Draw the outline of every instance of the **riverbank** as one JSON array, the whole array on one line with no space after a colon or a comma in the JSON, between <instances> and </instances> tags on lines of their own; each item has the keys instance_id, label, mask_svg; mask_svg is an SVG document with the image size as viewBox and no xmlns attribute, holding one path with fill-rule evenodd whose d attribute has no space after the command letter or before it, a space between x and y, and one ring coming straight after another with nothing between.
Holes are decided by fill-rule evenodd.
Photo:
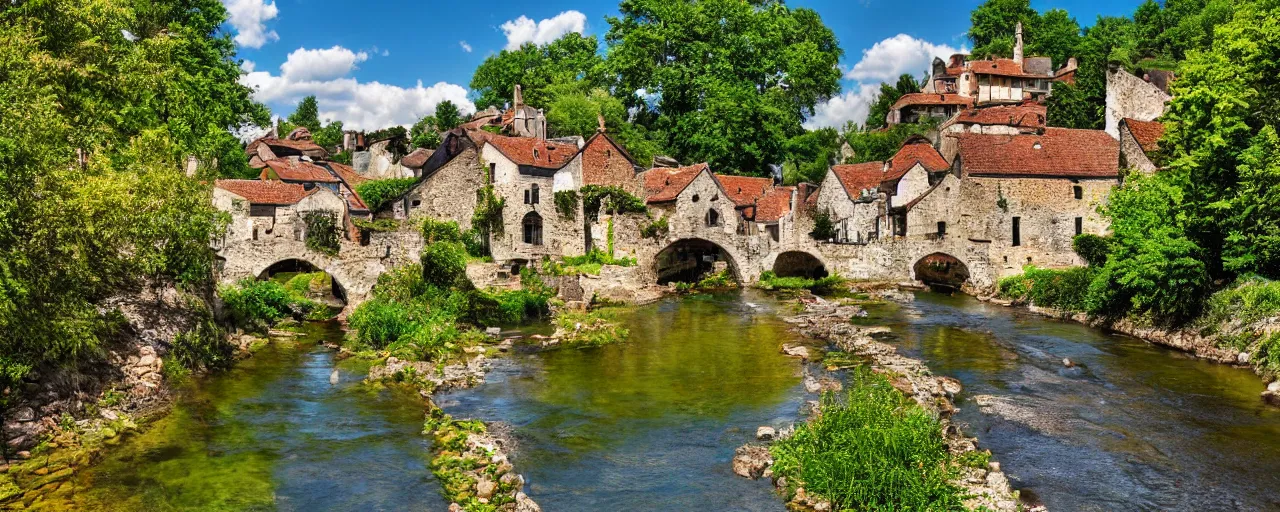
<instances>
[{"instance_id":1,"label":"riverbank","mask_svg":"<svg viewBox=\"0 0 1280 512\"><path fill-rule=\"evenodd\" d=\"M989 461L990 453L978 451L976 439L965 436L949 418L956 409L952 400L962 389L957 380L933 375L922 361L899 355L894 347L878 341L873 336L890 331L887 327L854 325L851 320L865 315L859 300L840 299L828 300L814 296L798 298L802 311L784 318L800 333L810 338L826 341L844 353L839 362L833 361L831 368L865 362L873 372L880 375L901 394L908 397L932 418L938 419L938 429L931 435L940 435L946 451L945 457L936 458L946 468L938 468L960 492L952 496L963 496L965 508L1004 511L1019 510L1018 493L1012 490L998 463ZM758 444L749 444L739 449L734 465L735 473L750 478L763 476L772 478L776 486L789 497L789 507L804 510L829 510L834 507L827 497L805 488L806 483L798 481L795 466L781 472L791 474L791 481L773 470L773 450ZM840 403L824 399L823 403L813 405L810 420L800 428L820 428L825 407L838 414ZM759 439L769 441L794 435L790 428L778 433L761 428ZM877 299L901 298L896 290L878 287ZM783 346L783 350L809 359L809 352ZM811 392L836 387L818 382L811 386ZM854 387L867 385L861 378L855 378ZM858 505L854 503L837 503L836 507ZM882 418L883 422L911 421ZM851 397L863 390L855 388Z\"/></svg>"}]
</instances>

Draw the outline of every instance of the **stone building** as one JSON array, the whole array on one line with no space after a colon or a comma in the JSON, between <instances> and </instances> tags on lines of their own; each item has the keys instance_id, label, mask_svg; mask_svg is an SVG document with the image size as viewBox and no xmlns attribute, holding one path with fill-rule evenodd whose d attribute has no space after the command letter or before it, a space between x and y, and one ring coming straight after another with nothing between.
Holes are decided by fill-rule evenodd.
<instances>
[{"instance_id":1,"label":"stone building","mask_svg":"<svg viewBox=\"0 0 1280 512\"><path fill-rule=\"evenodd\" d=\"M1047 116L1047 107L1043 104L1029 101L1018 105L999 105L968 109L963 111L943 124L939 129L942 135L939 151L946 161L953 161L958 150L956 137L947 136L965 133L1000 135L1009 135L1041 133L1046 126Z\"/></svg>"},{"instance_id":2,"label":"stone building","mask_svg":"<svg viewBox=\"0 0 1280 512\"><path fill-rule=\"evenodd\" d=\"M928 118L943 120L949 119L961 110L972 107L974 103L973 98L954 93L911 93L904 95L892 105L886 119L886 123L891 126L903 123L916 123Z\"/></svg>"},{"instance_id":3,"label":"stone building","mask_svg":"<svg viewBox=\"0 0 1280 512\"><path fill-rule=\"evenodd\" d=\"M608 136L602 124L598 132L585 142L582 148L582 176L581 181L583 185L614 186L621 188L636 196L642 196L643 186L638 176L644 170L621 145Z\"/></svg>"},{"instance_id":4,"label":"stone building","mask_svg":"<svg viewBox=\"0 0 1280 512\"><path fill-rule=\"evenodd\" d=\"M583 163L578 146L543 139L495 135L484 132L471 132L483 138L480 157L485 164L496 194L506 201L503 209L504 233L491 236L490 249L496 261L536 261L545 256L566 256L583 254L587 248L583 220L579 217L566 217L557 212L554 196L556 192L577 191L582 185Z\"/></svg>"},{"instance_id":5,"label":"stone building","mask_svg":"<svg viewBox=\"0 0 1280 512\"><path fill-rule=\"evenodd\" d=\"M231 221L220 243L225 244L240 241L285 238L293 240L304 240L306 227L302 219L306 212L324 211L333 213L339 220L347 215L347 202L327 187L304 188L301 184L270 180L216 180L213 195L213 204L219 209L230 214Z\"/></svg>"},{"instance_id":6,"label":"stone building","mask_svg":"<svg viewBox=\"0 0 1280 512\"><path fill-rule=\"evenodd\" d=\"M488 182L486 166L481 163L479 145L464 131L459 129L446 133L441 144L423 165L418 181L408 190L375 213L375 218L408 220L410 224L417 225L425 218L456 222L463 231L472 228L472 218L477 206L477 194Z\"/></svg>"},{"instance_id":7,"label":"stone building","mask_svg":"<svg viewBox=\"0 0 1280 512\"><path fill-rule=\"evenodd\" d=\"M1159 167L1151 160L1151 155L1159 150L1159 141L1165 132L1163 123L1156 121L1141 121L1127 118L1121 120L1119 128L1120 158L1120 169L1135 169L1149 174L1157 171Z\"/></svg>"},{"instance_id":8,"label":"stone building","mask_svg":"<svg viewBox=\"0 0 1280 512\"><path fill-rule=\"evenodd\" d=\"M879 238L879 219L885 214L885 202L879 192L884 172L884 162L869 162L859 164L837 165L831 167L816 192L809 197L813 202L811 208L814 212L824 212L829 214L837 232L833 243L864 243Z\"/></svg>"},{"instance_id":9,"label":"stone building","mask_svg":"<svg viewBox=\"0 0 1280 512\"><path fill-rule=\"evenodd\" d=\"M967 60L967 54L953 54L947 62L935 57L931 71L931 76L924 86L924 93L953 94L972 99L976 104L1020 103L1026 100L1040 101L1050 95L1052 83L1058 81L1073 83L1078 66L1074 58L1070 58L1064 66L1056 70L1051 59L1047 57L1024 56L1023 31L1020 22L1016 28L1014 49L1012 58L999 58L983 60Z\"/></svg>"},{"instance_id":10,"label":"stone building","mask_svg":"<svg viewBox=\"0 0 1280 512\"><path fill-rule=\"evenodd\" d=\"M1126 118L1138 121L1154 121L1164 114L1168 102L1172 99L1167 90L1168 82L1173 79L1168 74L1158 74L1162 79L1158 82L1153 82L1150 73L1143 73L1144 77L1140 78L1117 65L1108 69L1105 104L1105 131L1115 139L1119 139L1120 122ZM1160 87L1162 82L1165 88Z\"/></svg>"}]
</instances>

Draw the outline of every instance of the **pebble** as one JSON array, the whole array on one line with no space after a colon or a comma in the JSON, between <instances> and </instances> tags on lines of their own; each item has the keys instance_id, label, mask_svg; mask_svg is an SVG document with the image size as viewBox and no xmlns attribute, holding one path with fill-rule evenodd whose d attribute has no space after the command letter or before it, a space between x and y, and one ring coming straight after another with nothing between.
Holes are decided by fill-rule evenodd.
<instances>
[{"instance_id":1,"label":"pebble","mask_svg":"<svg viewBox=\"0 0 1280 512\"><path fill-rule=\"evenodd\" d=\"M1270 391L1280 393L1280 380L1271 382L1267 387L1267 390Z\"/></svg>"},{"instance_id":2,"label":"pebble","mask_svg":"<svg viewBox=\"0 0 1280 512\"><path fill-rule=\"evenodd\" d=\"M776 431L774 428L767 426L759 426L756 432L756 436L757 440L764 441L769 441L773 440L776 436Z\"/></svg>"},{"instance_id":3,"label":"pebble","mask_svg":"<svg viewBox=\"0 0 1280 512\"><path fill-rule=\"evenodd\" d=\"M1241 364L1248 364L1252 355L1248 352L1240 352L1237 357L1237 361Z\"/></svg>"}]
</instances>

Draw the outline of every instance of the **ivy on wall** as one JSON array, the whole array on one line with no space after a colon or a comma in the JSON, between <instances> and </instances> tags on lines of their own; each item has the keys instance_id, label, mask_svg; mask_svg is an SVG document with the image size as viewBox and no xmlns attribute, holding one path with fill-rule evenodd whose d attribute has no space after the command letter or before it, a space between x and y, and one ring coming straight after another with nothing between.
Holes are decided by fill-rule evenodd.
<instances>
[{"instance_id":1,"label":"ivy on wall","mask_svg":"<svg viewBox=\"0 0 1280 512\"><path fill-rule=\"evenodd\" d=\"M305 213L303 217L306 228L305 243L307 248L319 252L332 256L338 254L340 246L337 218L333 212L327 211L310 211Z\"/></svg>"},{"instance_id":2,"label":"ivy on wall","mask_svg":"<svg viewBox=\"0 0 1280 512\"><path fill-rule=\"evenodd\" d=\"M576 217L577 205L579 197L576 191L572 190L559 191L554 193L554 200L556 210L561 217L567 219L572 219Z\"/></svg>"}]
</instances>

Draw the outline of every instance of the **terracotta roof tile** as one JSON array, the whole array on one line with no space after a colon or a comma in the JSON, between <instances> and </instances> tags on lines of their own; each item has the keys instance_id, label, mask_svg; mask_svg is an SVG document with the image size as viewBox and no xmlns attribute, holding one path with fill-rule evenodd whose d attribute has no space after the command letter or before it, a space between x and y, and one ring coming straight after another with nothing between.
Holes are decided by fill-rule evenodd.
<instances>
[{"instance_id":1,"label":"terracotta roof tile","mask_svg":"<svg viewBox=\"0 0 1280 512\"><path fill-rule=\"evenodd\" d=\"M280 205L289 205L293 204L310 194L302 185L271 180L257 180L226 179L215 181L215 187L228 191L245 198L253 204Z\"/></svg>"},{"instance_id":2,"label":"terracotta roof tile","mask_svg":"<svg viewBox=\"0 0 1280 512\"><path fill-rule=\"evenodd\" d=\"M1030 128L1042 128L1046 126L1047 109L1045 105L1034 103L1025 103L1020 105L1013 105L997 106L966 110L960 113L955 122L965 124L988 125L1003 125Z\"/></svg>"},{"instance_id":3,"label":"terracotta roof tile","mask_svg":"<svg viewBox=\"0 0 1280 512\"><path fill-rule=\"evenodd\" d=\"M906 141L900 149L889 161L889 168L883 177L881 181L893 181L901 178L917 163L921 164L927 172L938 172L948 169L950 165L928 140L918 137L912 137Z\"/></svg>"},{"instance_id":4,"label":"terracotta roof tile","mask_svg":"<svg viewBox=\"0 0 1280 512\"><path fill-rule=\"evenodd\" d=\"M647 203L655 203L675 200L682 191L703 171L709 169L707 162L679 168L654 168L644 173L644 184Z\"/></svg>"},{"instance_id":5,"label":"terracotta roof tile","mask_svg":"<svg viewBox=\"0 0 1280 512\"><path fill-rule=\"evenodd\" d=\"M773 184L772 179L746 176L715 175L728 197L735 205L740 207L754 204Z\"/></svg>"},{"instance_id":6,"label":"terracotta roof tile","mask_svg":"<svg viewBox=\"0 0 1280 512\"><path fill-rule=\"evenodd\" d=\"M775 187L768 192L757 202L755 214L755 222L775 222L779 220L791 211L791 203L792 197L795 187Z\"/></svg>"},{"instance_id":7,"label":"terracotta roof tile","mask_svg":"<svg viewBox=\"0 0 1280 512\"><path fill-rule=\"evenodd\" d=\"M923 105L945 105L970 106L974 104L973 98L962 96L958 94L916 93L906 94L899 98L891 108L897 110L908 106Z\"/></svg>"},{"instance_id":8,"label":"terracotta roof tile","mask_svg":"<svg viewBox=\"0 0 1280 512\"><path fill-rule=\"evenodd\" d=\"M1159 149L1159 141L1162 137L1164 132L1164 124L1158 121L1139 121L1134 119L1126 118L1122 120L1128 127L1130 132L1143 151L1149 153Z\"/></svg>"},{"instance_id":9,"label":"terracotta roof tile","mask_svg":"<svg viewBox=\"0 0 1280 512\"><path fill-rule=\"evenodd\" d=\"M558 169L569 163L579 153L579 148L575 145L554 142L542 139L515 137L487 134L485 142L494 146L505 156L518 165L552 169Z\"/></svg>"},{"instance_id":10,"label":"terracotta roof tile","mask_svg":"<svg viewBox=\"0 0 1280 512\"><path fill-rule=\"evenodd\" d=\"M418 169L422 168L433 154L433 150L422 148L418 148L413 151L401 159L399 163L405 167L413 169Z\"/></svg>"},{"instance_id":11,"label":"terracotta roof tile","mask_svg":"<svg viewBox=\"0 0 1280 512\"><path fill-rule=\"evenodd\" d=\"M831 171L836 175L851 200L855 200L862 196L862 191L877 188L882 181L884 174L884 162L867 162L858 164L836 165L831 167Z\"/></svg>"},{"instance_id":12,"label":"terracotta roof tile","mask_svg":"<svg viewBox=\"0 0 1280 512\"><path fill-rule=\"evenodd\" d=\"M981 60L969 62L969 69L976 74L990 75L1012 77L1033 77L1044 78L1043 76L1037 75L1032 75L1025 73L1021 65L1011 59L996 59L994 60Z\"/></svg>"},{"instance_id":13,"label":"terracotta roof tile","mask_svg":"<svg viewBox=\"0 0 1280 512\"><path fill-rule=\"evenodd\" d=\"M1061 177L1118 177L1119 146L1117 141L1104 131L1057 128L1047 128L1043 135L993 135L965 134L959 136L959 154L963 171L967 175Z\"/></svg>"},{"instance_id":14,"label":"terracotta roof tile","mask_svg":"<svg viewBox=\"0 0 1280 512\"><path fill-rule=\"evenodd\" d=\"M334 183L342 181L326 169L311 163L280 158L266 162L267 168L263 170L261 179L269 179L269 170L273 172L277 178L284 181L303 182Z\"/></svg>"},{"instance_id":15,"label":"terracotta roof tile","mask_svg":"<svg viewBox=\"0 0 1280 512\"><path fill-rule=\"evenodd\" d=\"M373 180L359 174L350 166L336 162L325 162L322 164L326 166L344 182L349 186L353 188L361 184Z\"/></svg>"},{"instance_id":16,"label":"terracotta roof tile","mask_svg":"<svg viewBox=\"0 0 1280 512\"><path fill-rule=\"evenodd\" d=\"M621 161L634 170L630 174L630 178L634 178L635 163L631 156L619 145L604 133L598 133L586 142L582 150L583 159L582 164L582 179L584 185L608 185L621 186L625 183L618 183L617 177L610 176L609 168L610 164Z\"/></svg>"}]
</instances>

